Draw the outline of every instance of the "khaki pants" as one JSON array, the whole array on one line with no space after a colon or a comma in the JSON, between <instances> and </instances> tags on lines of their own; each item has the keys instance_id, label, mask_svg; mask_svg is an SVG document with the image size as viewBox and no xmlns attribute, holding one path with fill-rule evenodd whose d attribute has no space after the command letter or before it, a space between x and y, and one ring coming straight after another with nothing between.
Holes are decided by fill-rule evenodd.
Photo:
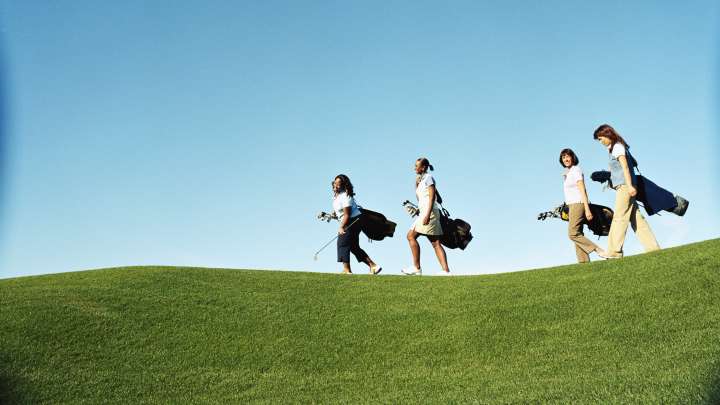
<instances>
[{"instance_id":1,"label":"khaki pants","mask_svg":"<svg viewBox=\"0 0 720 405\"><path fill-rule=\"evenodd\" d=\"M622 255L624 242L627 231L628 223L632 228L646 252L659 250L660 248L648 223L640 212L637 204L635 198L630 196L627 185L622 184L616 188L616 199L615 210L608 237L608 249L607 253L610 255Z\"/></svg>"},{"instance_id":2,"label":"khaki pants","mask_svg":"<svg viewBox=\"0 0 720 405\"><path fill-rule=\"evenodd\" d=\"M579 263L590 262L589 254L599 248L597 245L585 237L583 233L584 211L584 205L581 203L575 203L573 204L569 204L568 233L569 239L574 242L575 246L576 254Z\"/></svg>"}]
</instances>

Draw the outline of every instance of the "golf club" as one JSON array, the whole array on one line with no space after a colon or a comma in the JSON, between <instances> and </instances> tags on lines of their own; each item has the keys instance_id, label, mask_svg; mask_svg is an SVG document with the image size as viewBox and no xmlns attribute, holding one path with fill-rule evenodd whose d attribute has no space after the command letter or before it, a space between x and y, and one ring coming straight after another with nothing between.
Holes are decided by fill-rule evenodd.
<instances>
[{"instance_id":1,"label":"golf club","mask_svg":"<svg viewBox=\"0 0 720 405\"><path fill-rule=\"evenodd\" d=\"M323 250L331 243L335 240L341 235L338 234L334 237L319 249L314 255L313 260L317 262L318 257L318 254ZM359 216L347 226L346 231L355 223L360 219L360 216Z\"/></svg>"}]
</instances>

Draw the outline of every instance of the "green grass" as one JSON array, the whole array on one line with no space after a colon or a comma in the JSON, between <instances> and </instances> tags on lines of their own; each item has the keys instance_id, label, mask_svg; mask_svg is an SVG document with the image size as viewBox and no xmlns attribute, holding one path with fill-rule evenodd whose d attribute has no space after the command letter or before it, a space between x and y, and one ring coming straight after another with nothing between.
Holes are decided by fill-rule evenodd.
<instances>
[{"instance_id":1,"label":"green grass","mask_svg":"<svg viewBox=\"0 0 720 405\"><path fill-rule=\"evenodd\" d=\"M548 402L557 403L720 402L720 243L719 239L619 260L507 274L452 278L343 276L327 274L160 267L133 267L0 280L0 402L143 403L311 402L324 403L372 402L393 403L491 403Z\"/></svg>"}]
</instances>

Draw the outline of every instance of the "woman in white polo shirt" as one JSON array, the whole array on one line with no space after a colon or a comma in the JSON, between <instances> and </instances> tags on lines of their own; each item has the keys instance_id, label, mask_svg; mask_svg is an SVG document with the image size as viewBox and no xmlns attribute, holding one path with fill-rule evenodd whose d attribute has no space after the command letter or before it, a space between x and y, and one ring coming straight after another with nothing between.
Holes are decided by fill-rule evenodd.
<instances>
[{"instance_id":1,"label":"woman in white polo shirt","mask_svg":"<svg viewBox=\"0 0 720 405\"><path fill-rule=\"evenodd\" d=\"M428 172L434 170L433 166L429 162L427 158L418 158L415 163L416 181L416 193L418 200L419 215L417 217L407 235L413 259L413 267L402 269L403 273L409 275L422 275L420 260L420 247L417 240L420 235L425 235L430 241L434 249L442 270L436 275L450 275L447 260L446 253L440 241L443 232L440 221L440 210L437 201L437 192L434 179Z\"/></svg>"},{"instance_id":2,"label":"woman in white polo shirt","mask_svg":"<svg viewBox=\"0 0 720 405\"><path fill-rule=\"evenodd\" d=\"M337 246L337 261L343 263L343 273L348 274L352 274L350 263L350 253L353 253L358 262L366 263L369 266L371 274L379 274L382 268L372 261L365 251L359 247L359 235L363 225L363 216L354 199L354 188L348 176L341 174L336 176L332 184L334 197L333 200L333 210L340 223L338 231Z\"/></svg>"},{"instance_id":3,"label":"woman in white polo shirt","mask_svg":"<svg viewBox=\"0 0 720 405\"><path fill-rule=\"evenodd\" d=\"M560 151L559 162L565 169L563 175L563 184L565 203L569 207L568 222L568 237L574 243L577 259L579 263L585 263L590 261L589 253L598 252L599 255L605 253L597 245L584 236L583 229L584 223L592 220L593 216L589 205L589 201L584 183L584 176L577 157L571 149L567 148Z\"/></svg>"}]
</instances>

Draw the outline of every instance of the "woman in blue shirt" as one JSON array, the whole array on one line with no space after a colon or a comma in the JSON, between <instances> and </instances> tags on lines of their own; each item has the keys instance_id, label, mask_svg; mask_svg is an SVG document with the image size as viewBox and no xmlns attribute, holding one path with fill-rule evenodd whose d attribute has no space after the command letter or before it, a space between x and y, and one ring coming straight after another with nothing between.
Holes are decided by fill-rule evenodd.
<instances>
[{"instance_id":1,"label":"woman in blue shirt","mask_svg":"<svg viewBox=\"0 0 720 405\"><path fill-rule=\"evenodd\" d=\"M603 124L594 131L593 137L606 147L609 153L609 164L611 175L610 185L616 192L615 210L608 237L608 249L600 256L608 259L619 258L623 257L623 247L628 225L630 225L644 248L646 252L660 249L655 237L649 225L639 210L636 200L637 192L636 187L637 183L634 171L635 161L629 151L629 146L623 138L609 125Z\"/></svg>"}]
</instances>

